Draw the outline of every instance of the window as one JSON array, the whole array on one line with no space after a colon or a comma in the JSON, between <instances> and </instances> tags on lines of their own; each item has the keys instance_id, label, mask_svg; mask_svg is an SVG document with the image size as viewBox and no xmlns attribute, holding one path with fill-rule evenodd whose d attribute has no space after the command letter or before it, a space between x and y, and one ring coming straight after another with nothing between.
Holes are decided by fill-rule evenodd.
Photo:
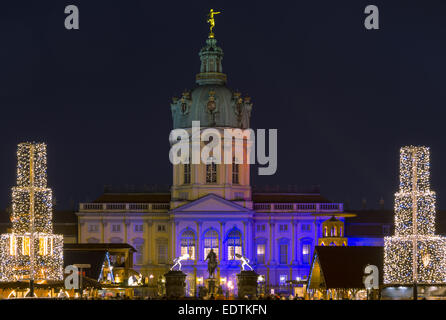
<instances>
[{"instance_id":1,"label":"window","mask_svg":"<svg viewBox=\"0 0 446 320\"><path fill-rule=\"evenodd\" d=\"M157 256L158 264L166 264L167 262L167 255L168 249L167 240L165 239L161 239L157 240Z\"/></svg>"},{"instance_id":2,"label":"window","mask_svg":"<svg viewBox=\"0 0 446 320\"><path fill-rule=\"evenodd\" d=\"M162 224L158 224L160 225L157 225L157 231L160 232L166 232L166 225Z\"/></svg>"},{"instance_id":3,"label":"window","mask_svg":"<svg viewBox=\"0 0 446 320\"><path fill-rule=\"evenodd\" d=\"M279 263L282 264L287 264L288 262L288 245L286 244L280 244L279 247L279 255L280 253L279 259Z\"/></svg>"},{"instance_id":4,"label":"window","mask_svg":"<svg viewBox=\"0 0 446 320\"><path fill-rule=\"evenodd\" d=\"M301 227L301 231L304 232L310 232L311 230L311 224L302 224Z\"/></svg>"},{"instance_id":5,"label":"window","mask_svg":"<svg viewBox=\"0 0 446 320\"><path fill-rule=\"evenodd\" d=\"M311 247L310 243L303 243L302 246L302 263L307 264L309 264L310 263L310 259Z\"/></svg>"},{"instance_id":6,"label":"window","mask_svg":"<svg viewBox=\"0 0 446 320\"><path fill-rule=\"evenodd\" d=\"M137 224L135 225L134 226L134 231L137 232L143 232L143 225L141 224Z\"/></svg>"},{"instance_id":7,"label":"window","mask_svg":"<svg viewBox=\"0 0 446 320\"><path fill-rule=\"evenodd\" d=\"M88 231L91 232L98 232L98 224L92 224L88 225Z\"/></svg>"},{"instance_id":8,"label":"window","mask_svg":"<svg viewBox=\"0 0 446 320\"><path fill-rule=\"evenodd\" d=\"M235 192L234 194L234 198L237 200L244 200L244 193L242 192Z\"/></svg>"},{"instance_id":9,"label":"window","mask_svg":"<svg viewBox=\"0 0 446 320\"><path fill-rule=\"evenodd\" d=\"M189 260L195 260L195 234L193 230L190 229L186 229L181 235L180 243L181 249L181 256L186 255L184 254L189 254Z\"/></svg>"},{"instance_id":10,"label":"window","mask_svg":"<svg viewBox=\"0 0 446 320\"><path fill-rule=\"evenodd\" d=\"M288 229L288 225L286 224L280 224L279 227L279 231L282 232L286 232Z\"/></svg>"},{"instance_id":11,"label":"window","mask_svg":"<svg viewBox=\"0 0 446 320\"><path fill-rule=\"evenodd\" d=\"M217 183L217 166L215 163L211 163L206 165L206 183Z\"/></svg>"},{"instance_id":12,"label":"window","mask_svg":"<svg viewBox=\"0 0 446 320\"><path fill-rule=\"evenodd\" d=\"M240 231L236 229L233 229L233 230L229 232L227 239L228 251L228 259L231 260L238 260L241 258L238 258L235 254L242 255L242 235Z\"/></svg>"},{"instance_id":13,"label":"window","mask_svg":"<svg viewBox=\"0 0 446 320\"><path fill-rule=\"evenodd\" d=\"M266 228L265 224L258 224L257 227L257 232L263 232L267 229Z\"/></svg>"},{"instance_id":14,"label":"window","mask_svg":"<svg viewBox=\"0 0 446 320\"><path fill-rule=\"evenodd\" d=\"M117 224L113 224L115 225L112 225L112 232L120 232L121 230L121 225Z\"/></svg>"},{"instance_id":15,"label":"window","mask_svg":"<svg viewBox=\"0 0 446 320\"><path fill-rule=\"evenodd\" d=\"M204 257L205 259L212 248L213 250L216 255L218 260L219 260L219 253L218 234L216 230L210 229L205 233L204 238Z\"/></svg>"},{"instance_id":16,"label":"window","mask_svg":"<svg viewBox=\"0 0 446 320\"><path fill-rule=\"evenodd\" d=\"M136 265L140 265L143 264L144 245L144 239L138 238L133 241L134 248L135 246L136 251L134 254L134 262Z\"/></svg>"},{"instance_id":17,"label":"window","mask_svg":"<svg viewBox=\"0 0 446 320\"><path fill-rule=\"evenodd\" d=\"M232 183L235 184L239 184L239 171L240 165L235 162L236 160L234 157L232 164Z\"/></svg>"},{"instance_id":18,"label":"window","mask_svg":"<svg viewBox=\"0 0 446 320\"><path fill-rule=\"evenodd\" d=\"M286 285L286 284L288 277L287 275L280 275L279 278L279 285L282 286Z\"/></svg>"},{"instance_id":19,"label":"window","mask_svg":"<svg viewBox=\"0 0 446 320\"><path fill-rule=\"evenodd\" d=\"M183 167L184 172L183 173L183 184L190 184L191 180L191 170L190 163L188 164L184 164Z\"/></svg>"},{"instance_id":20,"label":"window","mask_svg":"<svg viewBox=\"0 0 446 320\"><path fill-rule=\"evenodd\" d=\"M257 262L261 264L264 264L265 262L265 244L258 244L257 247Z\"/></svg>"},{"instance_id":21,"label":"window","mask_svg":"<svg viewBox=\"0 0 446 320\"><path fill-rule=\"evenodd\" d=\"M188 198L188 192L180 192L179 195L179 199L182 200L187 200Z\"/></svg>"}]
</instances>

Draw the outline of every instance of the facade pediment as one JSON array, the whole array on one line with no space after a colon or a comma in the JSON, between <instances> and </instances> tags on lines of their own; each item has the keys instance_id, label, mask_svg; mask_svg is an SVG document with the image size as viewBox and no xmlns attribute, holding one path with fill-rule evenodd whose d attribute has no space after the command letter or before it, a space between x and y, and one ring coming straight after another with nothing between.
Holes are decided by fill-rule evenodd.
<instances>
[{"instance_id":1,"label":"facade pediment","mask_svg":"<svg viewBox=\"0 0 446 320\"><path fill-rule=\"evenodd\" d=\"M250 210L237 204L222 198L214 194L210 194L205 196L194 201L177 208L172 211L172 213L177 213L196 212L194 213L203 212L229 212L227 213L239 212L246 213L251 212Z\"/></svg>"}]
</instances>

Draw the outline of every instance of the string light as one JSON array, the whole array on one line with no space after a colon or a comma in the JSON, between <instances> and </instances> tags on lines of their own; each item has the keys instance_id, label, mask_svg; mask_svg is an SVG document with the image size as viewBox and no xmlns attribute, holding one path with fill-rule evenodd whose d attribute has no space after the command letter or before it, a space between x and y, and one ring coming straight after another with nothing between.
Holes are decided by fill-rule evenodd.
<instances>
[{"instance_id":1,"label":"string light","mask_svg":"<svg viewBox=\"0 0 446 320\"><path fill-rule=\"evenodd\" d=\"M384 284L411 284L415 283L424 284L443 283L446 279L446 266L445 262L446 244L445 238L435 235L435 192L430 190L430 176L429 148L409 146L400 149L400 182L399 191L395 195L395 236L384 238Z\"/></svg>"},{"instance_id":2,"label":"string light","mask_svg":"<svg viewBox=\"0 0 446 320\"><path fill-rule=\"evenodd\" d=\"M52 191L47 187L46 160L46 145L42 143L26 143L18 144L17 155L17 186L12 188L12 212L11 217L12 233L0 235L0 281L37 280L63 280L62 270L63 262L63 236L52 234Z\"/></svg>"}]
</instances>

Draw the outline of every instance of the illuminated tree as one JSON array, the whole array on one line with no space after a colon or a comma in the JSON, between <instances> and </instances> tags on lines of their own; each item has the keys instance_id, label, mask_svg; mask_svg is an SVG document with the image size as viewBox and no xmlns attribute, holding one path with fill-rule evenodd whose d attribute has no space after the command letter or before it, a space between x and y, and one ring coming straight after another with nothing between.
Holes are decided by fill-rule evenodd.
<instances>
[{"instance_id":1,"label":"illuminated tree","mask_svg":"<svg viewBox=\"0 0 446 320\"><path fill-rule=\"evenodd\" d=\"M435 192L430 190L430 177L429 148L409 146L400 149L400 189L395 195L395 236L385 237L384 260L384 284L427 284L442 283L446 281L445 262L445 238L435 235Z\"/></svg>"},{"instance_id":2,"label":"illuminated tree","mask_svg":"<svg viewBox=\"0 0 446 320\"><path fill-rule=\"evenodd\" d=\"M63 262L63 235L53 235L52 224L52 194L51 189L47 188L46 159L46 145L42 143L20 143L17 149L17 186L12 188L12 212L11 217L12 233L0 235L0 281L32 280L63 280L62 270Z\"/></svg>"}]
</instances>

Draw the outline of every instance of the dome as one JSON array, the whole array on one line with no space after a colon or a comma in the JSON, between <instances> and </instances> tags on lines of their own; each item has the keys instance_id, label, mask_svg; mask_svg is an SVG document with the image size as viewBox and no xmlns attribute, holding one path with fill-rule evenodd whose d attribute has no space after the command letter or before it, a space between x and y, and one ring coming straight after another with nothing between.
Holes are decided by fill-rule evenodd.
<instances>
[{"instance_id":1,"label":"dome","mask_svg":"<svg viewBox=\"0 0 446 320\"><path fill-rule=\"evenodd\" d=\"M199 52L201 63L200 73L197 74L196 79L198 86L192 90L183 92L181 98L174 97L171 107L174 129L181 128L188 128L192 127L192 121L200 121L200 127L228 127L245 129L249 127L250 116L252 108L252 104L249 97L242 98L241 93L233 91L226 87L226 76L222 71L223 50L216 45L217 41L215 38L208 38L205 45Z\"/></svg>"}]
</instances>

